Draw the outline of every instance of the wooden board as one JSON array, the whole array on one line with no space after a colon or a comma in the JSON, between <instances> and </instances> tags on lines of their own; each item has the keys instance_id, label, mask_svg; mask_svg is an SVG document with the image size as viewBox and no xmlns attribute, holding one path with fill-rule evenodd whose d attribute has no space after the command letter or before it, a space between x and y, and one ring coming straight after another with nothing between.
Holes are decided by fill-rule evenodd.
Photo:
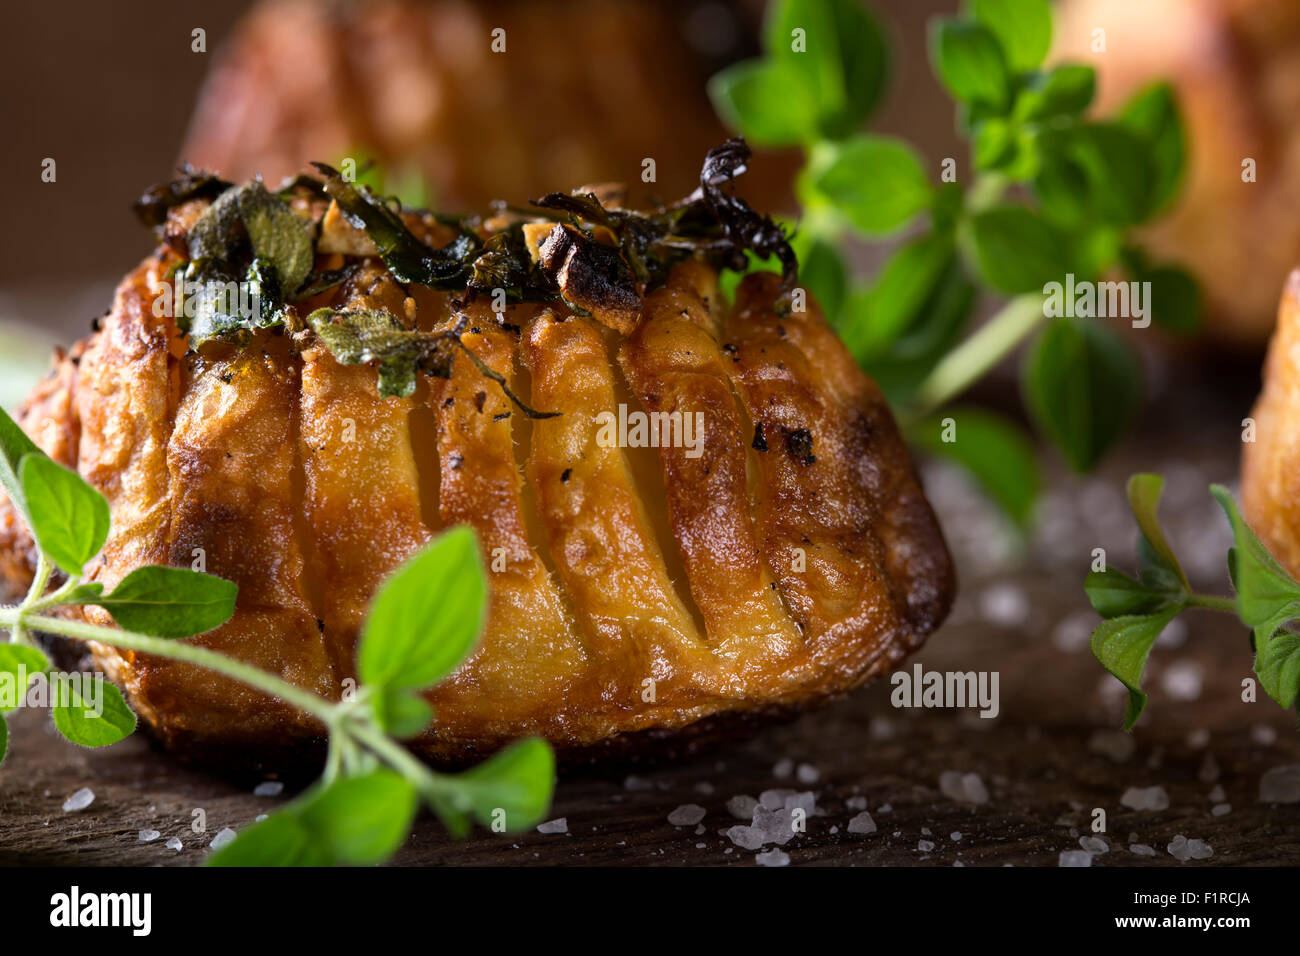
<instances>
[{"instance_id":1,"label":"wooden board","mask_svg":"<svg viewBox=\"0 0 1300 956\"><path fill-rule=\"evenodd\" d=\"M1282 864L1300 862L1300 805L1267 805L1258 800L1259 777L1271 767L1300 761L1295 717L1267 701L1241 702L1241 680L1251 675L1246 633L1223 615L1191 615L1178 646L1157 646L1148 682L1152 701L1125 760L1097 752L1100 744L1113 746L1124 697L1087 652L1088 609L1080 585L1094 546L1122 566L1132 562L1133 531L1122 504L1122 484L1132 469L1165 470L1171 477L1167 514L1176 548L1196 553L1195 583L1223 592L1225 532L1204 485L1234 478L1239 422L1254 386L1248 373L1214 390L1171 391L1147 413L1142 432L1094 478L1073 478L1054 471L1039 534L1020 554L993 514L948 472L929 470L927 478L961 566L962 595L954 618L907 667L999 672L1000 714L991 720L966 712L893 708L888 684L879 684L791 723L768 728L749 740L660 765L609 765L565 771L552 815L567 819L567 833L505 836L479 832L459 844L446 838L435 820L425 817L395 863L414 865L755 865L755 853L738 847L724 834L740 822L726 811L728 798L781 787L814 792L818 809L804 832L781 847L792 865L1051 865L1088 835L1094 807L1106 810L1109 852L1093 857L1093 866L1188 866ZM250 788L185 768L138 736L105 752L87 752L62 742L40 713L19 713L11 722L10 755L0 773L0 864L196 865L221 827L242 827L288 798L253 797ZM939 790L944 771L978 774L990 797L980 807L952 801ZM1125 789L1158 785L1169 794L1168 810L1139 812L1120 805ZM1214 857L1181 865L1165 848L1177 834L1209 843ZM878 830L865 836L846 833L853 798L864 798ZM689 803L707 812L699 826L674 827L667 815ZM81 786L93 789L96 800L85 810L64 813L62 802ZM782 762L816 768L814 783L775 775ZM1214 817L1209 793L1217 784L1232 812ZM1129 852L1130 837L1157 850L1153 858ZM206 833L191 829L197 809L204 810ZM161 832L153 843L138 841L142 828ZM183 842L180 852L164 846L173 835Z\"/></svg>"}]
</instances>

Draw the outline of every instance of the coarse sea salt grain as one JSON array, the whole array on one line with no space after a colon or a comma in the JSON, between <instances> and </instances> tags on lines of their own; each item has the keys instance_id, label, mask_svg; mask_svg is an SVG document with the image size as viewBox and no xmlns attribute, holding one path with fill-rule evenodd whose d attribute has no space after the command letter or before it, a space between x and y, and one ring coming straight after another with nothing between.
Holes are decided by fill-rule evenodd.
<instances>
[{"instance_id":1,"label":"coarse sea salt grain","mask_svg":"<svg viewBox=\"0 0 1300 956\"><path fill-rule=\"evenodd\" d=\"M845 801L846 808L852 810L866 810L868 803L866 796L849 796Z\"/></svg>"},{"instance_id":2,"label":"coarse sea salt grain","mask_svg":"<svg viewBox=\"0 0 1300 956\"><path fill-rule=\"evenodd\" d=\"M1097 730L1090 737L1087 745L1090 752L1097 753L1105 756L1116 763L1122 763L1128 760L1133 754L1136 748L1136 743L1131 735L1120 731L1108 730Z\"/></svg>"},{"instance_id":3,"label":"coarse sea salt grain","mask_svg":"<svg viewBox=\"0 0 1300 956\"><path fill-rule=\"evenodd\" d=\"M1211 810L1212 816L1219 817L1227 815L1232 811L1231 804L1227 803L1218 803Z\"/></svg>"},{"instance_id":4,"label":"coarse sea salt grain","mask_svg":"<svg viewBox=\"0 0 1300 956\"><path fill-rule=\"evenodd\" d=\"M959 831L953 831L950 835L950 839L954 842L960 842L963 838L963 834Z\"/></svg>"},{"instance_id":5,"label":"coarse sea salt grain","mask_svg":"<svg viewBox=\"0 0 1300 956\"><path fill-rule=\"evenodd\" d=\"M91 789L83 787L75 792L69 797L65 801L62 805L63 812L73 812L82 810L88 807L94 802L95 796Z\"/></svg>"},{"instance_id":6,"label":"coarse sea salt grain","mask_svg":"<svg viewBox=\"0 0 1300 956\"><path fill-rule=\"evenodd\" d=\"M817 782L820 777L820 771L812 765L807 763L801 763L796 770L796 777L799 782L805 784L812 784Z\"/></svg>"},{"instance_id":7,"label":"coarse sea salt grain","mask_svg":"<svg viewBox=\"0 0 1300 956\"><path fill-rule=\"evenodd\" d=\"M759 799L759 803L765 808L769 810L784 809L786 798L793 795L798 792L789 788L775 788L761 792Z\"/></svg>"},{"instance_id":8,"label":"coarse sea salt grain","mask_svg":"<svg viewBox=\"0 0 1300 956\"><path fill-rule=\"evenodd\" d=\"M779 867L787 866L790 861L789 855L780 850L770 850L772 851L762 852L755 855L755 862L762 866Z\"/></svg>"},{"instance_id":9,"label":"coarse sea salt grain","mask_svg":"<svg viewBox=\"0 0 1300 956\"><path fill-rule=\"evenodd\" d=\"M854 834L867 834L876 832L877 826L869 812L864 810L851 818L847 826L848 832Z\"/></svg>"},{"instance_id":10,"label":"coarse sea salt grain","mask_svg":"<svg viewBox=\"0 0 1300 956\"><path fill-rule=\"evenodd\" d=\"M280 781L272 781L268 780L260 783L253 789L253 795L260 797L275 797L280 795L284 789L284 784Z\"/></svg>"},{"instance_id":11,"label":"coarse sea salt grain","mask_svg":"<svg viewBox=\"0 0 1300 956\"><path fill-rule=\"evenodd\" d=\"M568 832L567 818L562 817L539 824L536 829L539 833L546 834L564 834Z\"/></svg>"},{"instance_id":12,"label":"coarse sea salt grain","mask_svg":"<svg viewBox=\"0 0 1300 956\"><path fill-rule=\"evenodd\" d=\"M1224 801L1226 798L1226 794L1222 786L1223 785L1216 784L1211 790L1207 796L1208 800L1215 803Z\"/></svg>"},{"instance_id":13,"label":"coarse sea salt grain","mask_svg":"<svg viewBox=\"0 0 1300 956\"><path fill-rule=\"evenodd\" d=\"M754 809L759 803L757 799L749 795L736 795L729 799L726 804L727 811L735 818L748 821L752 820Z\"/></svg>"},{"instance_id":14,"label":"coarse sea salt grain","mask_svg":"<svg viewBox=\"0 0 1300 956\"><path fill-rule=\"evenodd\" d=\"M917 842L917 851L927 853L933 851L936 845L931 841L922 839Z\"/></svg>"},{"instance_id":15,"label":"coarse sea salt grain","mask_svg":"<svg viewBox=\"0 0 1300 956\"><path fill-rule=\"evenodd\" d=\"M1065 850L1060 853L1058 860L1058 867L1091 867L1092 863L1092 855L1086 851L1082 850Z\"/></svg>"},{"instance_id":16,"label":"coarse sea salt grain","mask_svg":"<svg viewBox=\"0 0 1300 956\"><path fill-rule=\"evenodd\" d=\"M1029 613L1029 602L1023 590L1013 585L1002 583L987 588L980 594L979 601L980 616L986 621L997 626L1010 628L1020 626L1027 620Z\"/></svg>"},{"instance_id":17,"label":"coarse sea salt grain","mask_svg":"<svg viewBox=\"0 0 1300 956\"><path fill-rule=\"evenodd\" d=\"M1259 786L1259 798L1261 802L1290 804L1300 802L1300 764L1291 764L1271 768L1262 775Z\"/></svg>"},{"instance_id":18,"label":"coarse sea salt grain","mask_svg":"<svg viewBox=\"0 0 1300 956\"><path fill-rule=\"evenodd\" d=\"M782 758L772 767L772 775L777 779L785 779L789 777L794 769L794 763L792 759L788 758Z\"/></svg>"},{"instance_id":19,"label":"coarse sea salt grain","mask_svg":"<svg viewBox=\"0 0 1300 956\"><path fill-rule=\"evenodd\" d=\"M1167 848L1168 852L1182 863L1192 859L1209 859L1213 854L1212 848L1203 841L1195 839L1189 840L1184 836L1180 834L1174 837Z\"/></svg>"},{"instance_id":20,"label":"coarse sea salt grain","mask_svg":"<svg viewBox=\"0 0 1300 956\"><path fill-rule=\"evenodd\" d=\"M1079 839L1080 846L1085 850L1095 855L1106 854L1109 850L1109 844L1103 838L1092 836L1081 836Z\"/></svg>"},{"instance_id":21,"label":"coarse sea salt grain","mask_svg":"<svg viewBox=\"0 0 1300 956\"><path fill-rule=\"evenodd\" d=\"M1250 736L1253 743L1263 746L1271 746L1277 741L1277 732L1272 726L1264 724L1256 724L1251 726Z\"/></svg>"},{"instance_id":22,"label":"coarse sea salt grain","mask_svg":"<svg viewBox=\"0 0 1300 956\"><path fill-rule=\"evenodd\" d=\"M706 815L705 807L695 804L686 804L677 807L668 814L668 822L675 826L693 826L699 823Z\"/></svg>"},{"instance_id":23,"label":"coarse sea salt grain","mask_svg":"<svg viewBox=\"0 0 1300 956\"><path fill-rule=\"evenodd\" d=\"M173 837L167 841L165 845L167 848L178 852L182 850L183 846L179 838Z\"/></svg>"},{"instance_id":24,"label":"coarse sea salt grain","mask_svg":"<svg viewBox=\"0 0 1300 956\"><path fill-rule=\"evenodd\" d=\"M138 836L138 842L145 843L152 842L160 838L161 835L159 831L152 829L144 829L139 831Z\"/></svg>"},{"instance_id":25,"label":"coarse sea salt grain","mask_svg":"<svg viewBox=\"0 0 1300 956\"><path fill-rule=\"evenodd\" d=\"M1161 786L1154 786L1145 788L1133 787L1128 788L1121 797L1121 804L1135 810L1163 810L1169 808L1169 800L1166 790Z\"/></svg>"},{"instance_id":26,"label":"coarse sea salt grain","mask_svg":"<svg viewBox=\"0 0 1300 956\"><path fill-rule=\"evenodd\" d=\"M210 843L210 847L215 850L218 850L234 841L237 835L235 830L227 827L222 829L215 835Z\"/></svg>"},{"instance_id":27,"label":"coarse sea salt grain","mask_svg":"<svg viewBox=\"0 0 1300 956\"><path fill-rule=\"evenodd\" d=\"M1134 855L1153 857L1157 855L1156 850L1147 845L1134 843L1129 845L1129 849Z\"/></svg>"},{"instance_id":28,"label":"coarse sea salt grain","mask_svg":"<svg viewBox=\"0 0 1300 956\"><path fill-rule=\"evenodd\" d=\"M1203 671L1199 664L1189 661L1176 661L1165 669L1160 678L1160 683L1164 691L1171 699L1189 701L1197 700L1202 693Z\"/></svg>"},{"instance_id":29,"label":"coarse sea salt grain","mask_svg":"<svg viewBox=\"0 0 1300 956\"><path fill-rule=\"evenodd\" d=\"M988 802L989 796L981 778L977 774L971 773L963 774L958 771L944 771L940 777L940 789L943 794L954 801L981 805Z\"/></svg>"}]
</instances>

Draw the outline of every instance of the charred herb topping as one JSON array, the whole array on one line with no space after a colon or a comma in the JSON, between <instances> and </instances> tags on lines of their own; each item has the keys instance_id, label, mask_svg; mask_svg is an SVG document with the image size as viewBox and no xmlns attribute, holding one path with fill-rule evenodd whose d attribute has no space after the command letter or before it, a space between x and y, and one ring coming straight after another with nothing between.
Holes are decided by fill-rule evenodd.
<instances>
[{"instance_id":1,"label":"charred herb topping","mask_svg":"<svg viewBox=\"0 0 1300 956\"><path fill-rule=\"evenodd\" d=\"M675 264L695 255L720 268L745 269L748 253L780 262L786 292L793 288L798 265L782 229L734 194L734 178L744 172L751 152L742 139L734 139L707 153L698 188L686 200L647 213L606 206L593 192L553 193L534 201L533 225L554 222L533 255L522 218L487 231L478 219L437 219L455 235L438 248L413 235L396 204L323 164L314 164L322 178L300 175L271 192L259 180L236 186L186 167L180 180L151 188L135 206L145 224L161 227L172 208L194 198L214 199L185 235L184 280L198 282L199 295L177 322L193 349L215 338L233 339L255 330L290 325L300 346L304 334L315 334L342 364L376 364L381 396L410 396L419 372L446 378L457 346L530 417L544 417L509 392L505 380L459 342L466 322L436 334L411 329L398 317L385 312L319 309L303 320L286 321L294 304L345 282L356 265L314 274L316 222L305 221L289 204L295 196L313 200L332 199L347 223L365 233L395 280L455 293L454 309L487 294L507 301L561 304L627 335L639 319L642 295L662 282ZM236 286L257 297L257 309L232 308L229 290Z\"/></svg>"}]
</instances>

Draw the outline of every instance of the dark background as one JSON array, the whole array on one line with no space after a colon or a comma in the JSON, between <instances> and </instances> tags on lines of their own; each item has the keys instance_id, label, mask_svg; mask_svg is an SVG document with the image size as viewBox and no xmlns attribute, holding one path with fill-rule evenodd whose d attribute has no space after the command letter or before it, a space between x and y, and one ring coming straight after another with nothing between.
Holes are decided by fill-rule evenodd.
<instances>
[{"instance_id":1,"label":"dark background","mask_svg":"<svg viewBox=\"0 0 1300 956\"><path fill-rule=\"evenodd\" d=\"M38 326L57 342L83 333L90 319L108 307L114 283L151 249L151 239L130 212L130 204L146 186L171 177L204 75L248 3L169 0L93 3L86 0L45 0L6 4L0 48L0 124L3 131L4 230L0 230L0 322L20 321ZM925 22L934 12L956 9L956 0L879 0L874 4L894 36L892 83L886 106L871 122L874 131L904 135L936 161L958 149L952 106L933 79L924 50ZM207 30L207 53L191 53L191 29ZM43 183L40 177L45 156L57 161L57 183Z\"/></svg>"}]
</instances>

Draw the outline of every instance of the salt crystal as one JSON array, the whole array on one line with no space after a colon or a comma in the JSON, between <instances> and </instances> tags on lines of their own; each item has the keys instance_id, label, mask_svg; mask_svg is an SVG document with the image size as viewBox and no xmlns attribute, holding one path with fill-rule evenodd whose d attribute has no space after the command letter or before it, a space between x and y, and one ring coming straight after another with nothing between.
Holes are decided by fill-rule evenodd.
<instances>
[{"instance_id":1,"label":"salt crystal","mask_svg":"<svg viewBox=\"0 0 1300 956\"><path fill-rule=\"evenodd\" d=\"M816 812L815 794L810 791L806 791L789 795L784 800L783 809L792 810L798 808L804 811L805 816L813 816Z\"/></svg>"},{"instance_id":2,"label":"salt crystal","mask_svg":"<svg viewBox=\"0 0 1300 956\"><path fill-rule=\"evenodd\" d=\"M703 849L707 848L707 843L701 842L694 845L696 849Z\"/></svg>"},{"instance_id":3,"label":"salt crystal","mask_svg":"<svg viewBox=\"0 0 1300 956\"><path fill-rule=\"evenodd\" d=\"M1264 724L1256 724L1251 727L1250 734L1251 740L1258 745L1265 746L1271 746L1276 742L1277 736L1277 732L1272 726Z\"/></svg>"},{"instance_id":4,"label":"salt crystal","mask_svg":"<svg viewBox=\"0 0 1300 956\"><path fill-rule=\"evenodd\" d=\"M1226 793L1221 785L1216 784L1207 796L1207 799L1212 802L1223 802L1226 798Z\"/></svg>"},{"instance_id":5,"label":"salt crystal","mask_svg":"<svg viewBox=\"0 0 1300 956\"><path fill-rule=\"evenodd\" d=\"M1187 838L1179 833L1168 845L1167 849L1169 853L1181 862L1186 862L1191 856Z\"/></svg>"},{"instance_id":6,"label":"salt crystal","mask_svg":"<svg viewBox=\"0 0 1300 956\"><path fill-rule=\"evenodd\" d=\"M1091 633L1100 620L1096 615L1089 612L1079 612L1060 621L1053 630L1051 638L1053 645L1059 650L1066 653L1076 653L1088 647Z\"/></svg>"},{"instance_id":7,"label":"salt crystal","mask_svg":"<svg viewBox=\"0 0 1300 956\"><path fill-rule=\"evenodd\" d=\"M817 782L820 777L820 773L817 768L807 763L801 763L796 770L796 777L799 782L805 784L812 784Z\"/></svg>"},{"instance_id":8,"label":"salt crystal","mask_svg":"<svg viewBox=\"0 0 1300 956\"><path fill-rule=\"evenodd\" d=\"M235 830L227 827L222 829L215 835L210 843L210 847L215 850L218 850L234 841L237 835Z\"/></svg>"},{"instance_id":9,"label":"salt crystal","mask_svg":"<svg viewBox=\"0 0 1300 956\"><path fill-rule=\"evenodd\" d=\"M705 781L699 781L694 786L695 791L706 796L712 795L715 791L715 787L711 782Z\"/></svg>"},{"instance_id":10,"label":"salt crystal","mask_svg":"<svg viewBox=\"0 0 1300 956\"><path fill-rule=\"evenodd\" d=\"M1135 810L1163 810L1169 808L1169 798L1164 788L1159 785L1147 788L1129 787L1121 798L1121 804Z\"/></svg>"},{"instance_id":11,"label":"salt crystal","mask_svg":"<svg viewBox=\"0 0 1300 956\"><path fill-rule=\"evenodd\" d=\"M931 830L927 827L921 827L921 833L923 836L927 836L931 835Z\"/></svg>"},{"instance_id":12,"label":"salt crystal","mask_svg":"<svg viewBox=\"0 0 1300 956\"><path fill-rule=\"evenodd\" d=\"M536 828L539 833L546 834L563 834L568 833L567 818L558 818L553 820L541 823Z\"/></svg>"},{"instance_id":13,"label":"salt crystal","mask_svg":"<svg viewBox=\"0 0 1300 956\"><path fill-rule=\"evenodd\" d=\"M1027 620L1029 612L1029 604L1023 590L1013 585L1002 583L987 588L981 593L979 601L981 618L997 626L1012 628L1020 626Z\"/></svg>"},{"instance_id":14,"label":"salt crystal","mask_svg":"<svg viewBox=\"0 0 1300 956\"><path fill-rule=\"evenodd\" d=\"M172 837L165 844L166 848L173 850L178 852L182 850L183 846L179 838Z\"/></svg>"},{"instance_id":15,"label":"salt crystal","mask_svg":"<svg viewBox=\"0 0 1300 956\"><path fill-rule=\"evenodd\" d=\"M892 804L886 803L878 806L878 812L884 814L891 813L893 809Z\"/></svg>"},{"instance_id":16,"label":"salt crystal","mask_svg":"<svg viewBox=\"0 0 1300 956\"><path fill-rule=\"evenodd\" d=\"M876 821L871 818L871 814L864 811L849 821L849 830L850 834L873 834L876 830Z\"/></svg>"},{"instance_id":17,"label":"salt crystal","mask_svg":"<svg viewBox=\"0 0 1300 956\"><path fill-rule=\"evenodd\" d=\"M964 802L979 805L987 803L989 799L988 793L980 777L973 773L963 774L957 771L946 771L941 774L940 781L940 788L944 795L957 802Z\"/></svg>"},{"instance_id":18,"label":"salt crystal","mask_svg":"<svg viewBox=\"0 0 1300 956\"><path fill-rule=\"evenodd\" d=\"M71 812L83 810L88 807L94 802L95 796L91 789L83 787L75 792L63 803L62 808L63 812Z\"/></svg>"},{"instance_id":19,"label":"salt crystal","mask_svg":"<svg viewBox=\"0 0 1300 956\"><path fill-rule=\"evenodd\" d=\"M1189 661L1176 661L1165 669L1160 679L1162 688L1169 697L1175 700L1193 701L1199 698L1202 690L1203 672L1199 664Z\"/></svg>"},{"instance_id":20,"label":"salt crystal","mask_svg":"<svg viewBox=\"0 0 1300 956\"><path fill-rule=\"evenodd\" d=\"M787 788L776 788L761 792L758 802L765 808L771 810L783 809L785 805L785 801L787 797L794 795L797 791Z\"/></svg>"},{"instance_id":21,"label":"salt crystal","mask_svg":"<svg viewBox=\"0 0 1300 956\"><path fill-rule=\"evenodd\" d=\"M253 790L253 795L260 797L274 797L278 796L283 792L284 786L283 782L279 781L268 781L260 782Z\"/></svg>"},{"instance_id":22,"label":"salt crystal","mask_svg":"<svg viewBox=\"0 0 1300 956\"><path fill-rule=\"evenodd\" d=\"M761 805L755 809L751 829L761 837L762 844L784 844L794 837L793 815L791 811L785 809L769 810Z\"/></svg>"},{"instance_id":23,"label":"salt crystal","mask_svg":"<svg viewBox=\"0 0 1300 956\"><path fill-rule=\"evenodd\" d=\"M760 802L750 795L737 795L729 799L726 804L727 811L735 818L748 821L752 820L754 810Z\"/></svg>"},{"instance_id":24,"label":"salt crystal","mask_svg":"<svg viewBox=\"0 0 1300 956\"><path fill-rule=\"evenodd\" d=\"M868 802L865 796L850 796L845 801L846 808L852 810L864 810L868 807Z\"/></svg>"},{"instance_id":25,"label":"salt crystal","mask_svg":"<svg viewBox=\"0 0 1300 956\"><path fill-rule=\"evenodd\" d=\"M705 808L696 804L686 804L677 807L669 813L667 818L669 823L675 826L693 826L699 823L706 814Z\"/></svg>"},{"instance_id":26,"label":"salt crystal","mask_svg":"<svg viewBox=\"0 0 1300 956\"><path fill-rule=\"evenodd\" d=\"M1058 863L1058 867L1091 867L1092 861L1092 855L1084 850L1067 850L1060 853Z\"/></svg>"},{"instance_id":27,"label":"salt crystal","mask_svg":"<svg viewBox=\"0 0 1300 956\"><path fill-rule=\"evenodd\" d=\"M847 832L854 834L866 834L876 832L877 827L869 812L863 811L851 818L847 826Z\"/></svg>"},{"instance_id":28,"label":"salt crystal","mask_svg":"<svg viewBox=\"0 0 1300 956\"><path fill-rule=\"evenodd\" d=\"M756 863L762 866L782 867L788 865L790 861L789 855L780 850L773 850L756 854L755 859Z\"/></svg>"},{"instance_id":29,"label":"salt crystal","mask_svg":"<svg viewBox=\"0 0 1300 956\"><path fill-rule=\"evenodd\" d=\"M793 771L794 767L793 759L783 758L776 763L772 769L772 775L778 779L785 779L789 777Z\"/></svg>"},{"instance_id":30,"label":"salt crystal","mask_svg":"<svg viewBox=\"0 0 1300 956\"><path fill-rule=\"evenodd\" d=\"M1109 844L1103 838L1092 836L1082 836L1078 838L1080 846L1085 850L1095 855L1106 854L1109 849Z\"/></svg>"},{"instance_id":31,"label":"salt crystal","mask_svg":"<svg viewBox=\"0 0 1300 956\"><path fill-rule=\"evenodd\" d=\"M1213 783L1220 777L1220 769L1212 752L1207 752L1198 771L1198 779L1204 783Z\"/></svg>"},{"instance_id":32,"label":"salt crystal","mask_svg":"<svg viewBox=\"0 0 1300 956\"><path fill-rule=\"evenodd\" d=\"M648 779L634 775L629 775L625 780L623 784L624 789L631 791L645 791L652 790L654 786L653 782Z\"/></svg>"},{"instance_id":33,"label":"salt crystal","mask_svg":"<svg viewBox=\"0 0 1300 956\"><path fill-rule=\"evenodd\" d=\"M1271 768L1262 775L1259 787L1259 798L1261 802L1290 804L1300 802L1300 763Z\"/></svg>"},{"instance_id":34,"label":"salt crystal","mask_svg":"<svg viewBox=\"0 0 1300 956\"><path fill-rule=\"evenodd\" d=\"M1155 646L1164 649L1181 647L1186 642L1187 634L1187 626L1181 618L1176 618L1167 624L1155 641Z\"/></svg>"},{"instance_id":35,"label":"salt crystal","mask_svg":"<svg viewBox=\"0 0 1300 956\"><path fill-rule=\"evenodd\" d=\"M742 849L751 850L759 850L763 845L762 835L753 828L748 826L737 825L728 829L725 834L731 842Z\"/></svg>"},{"instance_id":36,"label":"salt crystal","mask_svg":"<svg viewBox=\"0 0 1300 956\"><path fill-rule=\"evenodd\" d=\"M963 838L963 834L959 831L955 831L950 834L950 839L954 842L960 842Z\"/></svg>"},{"instance_id":37,"label":"salt crystal","mask_svg":"<svg viewBox=\"0 0 1300 956\"><path fill-rule=\"evenodd\" d=\"M1214 806L1211 811L1212 815L1216 817L1224 816L1230 813L1232 808L1230 803L1219 803Z\"/></svg>"},{"instance_id":38,"label":"salt crystal","mask_svg":"<svg viewBox=\"0 0 1300 956\"><path fill-rule=\"evenodd\" d=\"M1136 748L1136 744L1132 736L1121 731L1107 730L1097 730L1091 736L1088 742L1089 751L1104 755L1116 763L1123 763L1132 756Z\"/></svg>"},{"instance_id":39,"label":"salt crystal","mask_svg":"<svg viewBox=\"0 0 1300 956\"><path fill-rule=\"evenodd\" d=\"M836 835L839 831L839 827L836 825L832 825L829 830L830 835Z\"/></svg>"},{"instance_id":40,"label":"salt crystal","mask_svg":"<svg viewBox=\"0 0 1300 956\"><path fill-rule=\"evenodd\" d=\"M1129 845L1129 850L1136 855L1143 856L1153 857L1157 855L1156 850L1149 846L1144 844L1138 844L1134 843Z\"/></svg>"},{"instance_id":41,"label":"salt crystal","mask_svg":"<svg viewBox=\"0 0 1300 956\"><path fill-rule=\"evenodd\" d=\"M144 829L139 831L138 836L138 842L147 843L157 840L161 835L159 831L152 829Z\"/></svg>"},{"instance_id":42,"label":"salt crystal","mask_svg":"<svg viewBox=\"0 0 1300 956\"><path fill-rule=\"evenodd\" d=\"M1189 854L1192 859L1207 859L1213 856L1213 851L1212 847L1203 841L1194 839L1188 841L1187 847Z\"/></svg>"},{"instance_id":43,"label":"salt crystal","mask_svg":"<svg viewBox=\"0 0 1300 956\"><path fill-rule=\"evenodd\" d=\"M917 846L918 851L927 853L933 851L936 845L931 841L922 839L918 841Z\"/></svg>"},{"instance_id":44,"label":"salt crystal","mask_svg":"<svg viewBox=\"0 0 1300 956\"><path fill-rule=\"evenodd\" d=\"M871 719L869 726L869 734L873 739L882 740L892 739L896 734L895 726L893 721L886 717L876 717Z\"/></svg>"},{"instance_id":45,"label":"salt crystal","mask_svg":"<svg viewBox=\"0 0 1300 956\"><path fill-rule=\"evenodd\" d=\"M269 818L269 814L260 814L255 817L255 822L261 822Z\"/></svg>"},{"instance_id":46,"label":"salt crystal","mask_svg":"<svg viewBox=\"0 0 1300 956\"><path fill-rule=\"evenodd\" d=\"M693 831L695 835L700 835L705 832L705 828L703 824L696 825L695 831ZM593 831L597 828L593 827Z\"/></svg>"},{"instance_id":47,"label":"salt crystal","mask_svg":"<svg viewBox=\"0 0 1300 956\"><path fill-rule=\"evenodd\" d=\"M1197 750L1202 749L1208 745L1210 737L1209 731L1205 729L1197 729L1188 733L1187 738L1187 744L1189 748Z\"/></svg>"}]
</instances>

